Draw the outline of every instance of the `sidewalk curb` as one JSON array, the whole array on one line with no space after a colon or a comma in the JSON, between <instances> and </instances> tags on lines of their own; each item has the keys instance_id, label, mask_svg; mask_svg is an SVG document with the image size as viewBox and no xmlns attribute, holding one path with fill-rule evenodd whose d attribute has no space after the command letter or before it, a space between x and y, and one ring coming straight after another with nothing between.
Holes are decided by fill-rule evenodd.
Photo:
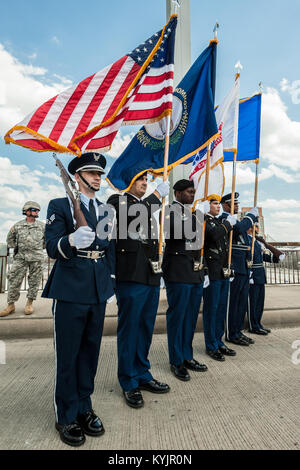
<instances>
[{"instance_id":1,"label":"sidewalk curb","mask_svg":"<svg viewBox=\"0 0 300 470\"><path fill-rule=\"evenodd\" d=\"M17 339L44 338L53 336L53 319L50 317L42 317L36 318L32 315L31 317L3 318L0 323L0 339ZM293 308L289 309L273 309L265 310L263 318L263 324L268 327L273 328L280 328L300 326L300 308ZM106 316L104 324L103 336L115 336L117 329L117 315ZM154 334L166 334L166 319L165 312L160 311L157 315L154 331ZM201 333L203 330L201 310L198 319L196 331Z\"/></svg>"}]
</instances>

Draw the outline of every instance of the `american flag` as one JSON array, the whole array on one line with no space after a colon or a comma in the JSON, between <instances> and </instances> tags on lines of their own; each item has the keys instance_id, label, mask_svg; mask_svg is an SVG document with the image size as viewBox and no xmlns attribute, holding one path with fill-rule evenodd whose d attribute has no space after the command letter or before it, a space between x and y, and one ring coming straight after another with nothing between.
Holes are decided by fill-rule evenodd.
<instances>
[{"instance_id":1,"label":"american flag","mask_svg":"<svg viewBox=\"0 0 300 470\"><path fill-rule=\"evenodd\" d=\"M109 150L114 139L121 125L128 124L143 124L160 120L164 116L172 112L172 102L174 67L174 53L175 33L177 22L177 15L172 15L165 27L118 61L89 77L46 102L20 123L7 132L5 139L6 143L13 143L37 151L51 151L73 153L79 155L83 152Z\"/></svg>"}]
</instances>

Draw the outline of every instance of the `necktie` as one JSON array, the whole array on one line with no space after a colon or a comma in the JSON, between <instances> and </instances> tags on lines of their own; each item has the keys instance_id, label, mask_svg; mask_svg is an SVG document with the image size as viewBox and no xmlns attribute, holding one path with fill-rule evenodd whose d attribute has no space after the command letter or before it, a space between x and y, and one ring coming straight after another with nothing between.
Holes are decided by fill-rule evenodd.
<instances>
[{"instance_id":1,"label":"necktie","mask_svg":"<svg viewBox=\"0 0 300 470\"><path fill-rule=\"evenodd\" d=\"M92 199L90 199L89 202L89 212L93 221L96 226L97 224L97 219L94 203Z\"/></svg>"}]
</instances>

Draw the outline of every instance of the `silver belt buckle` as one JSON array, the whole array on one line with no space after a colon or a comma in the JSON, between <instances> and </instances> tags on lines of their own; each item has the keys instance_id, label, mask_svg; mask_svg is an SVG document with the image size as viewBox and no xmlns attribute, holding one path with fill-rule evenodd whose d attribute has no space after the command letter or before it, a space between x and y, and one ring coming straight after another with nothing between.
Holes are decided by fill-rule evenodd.
<instances>
[{"instance_id":1,"label":"silver belt buckle","mask_svg":"<svg viewBox=\"0 0 300 470\"><path fill-rule=\"evenodd\" d=\"M223 266L222 271L223 269L223 274L225 279L229 278L231 275L231 269L227 267L225 269Z\"/></svg>"},{"instance_id":2,"label":"silver belt buckle","mask_svg":"<svg viewBox=\"0 0 300 470\"><path fill-rule=\"evenodd\" d=\"M162 273L162 269L161 269L159 261L155 261L149 260L151 267L152 270L154 274L157 274Z\"/></svg>"},{"instance_id":3,"label":"silver belt buckle","mask_svg":"<svg viewBox=\"0 0 300 470\"><path fill-rule=\"evenodd\" d=\"M203 264L199 261L195 261L194 259L193 266L193 270L197 272L198 271L199 271L203 269Z\"/></svg>"},{"instance_id":4,"label":"silver belt buckle","mask_svg":"<svg viewBox=\"0 0 300 470\"><path fill-rule=\"evenodd\" d=\"M97 251L91 251L90 254L90 258L94 260L94 259L98 259L99 257L99 252Z\"/></svg>"}]
</instances>

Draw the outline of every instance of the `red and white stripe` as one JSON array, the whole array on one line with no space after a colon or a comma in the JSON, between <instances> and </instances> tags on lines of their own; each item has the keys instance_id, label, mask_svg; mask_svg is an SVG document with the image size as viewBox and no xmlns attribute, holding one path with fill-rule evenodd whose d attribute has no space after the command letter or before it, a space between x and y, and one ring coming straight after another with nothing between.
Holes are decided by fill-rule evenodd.
<instances>
[{"instance_id":1,"label":"red and white stripe","mask_svg":"<svg viewBox=\"0 0 300 470\"><path fill-rule=\"evenodd\" d=\"M145 123L157 119L167 110L172 109L172 100L174 68L173 64L150 69L139 81L127 97L123 105L114 118L107 124L99 129L99 125L103 124L113 116L118 107L141 68L131 57L125 56L116 62L51 99L45 103L18 125L26 127L26 131L14 130L7 135L18 144L28 147L34 150L56 150L56 147L44 138L54 141L63 148L74 151L74 144L83 151L94 150L105 150L109 149L118 130L122 124L137 123ZM41 138L30 134L27 129L40 134Z\"/></svg>"}]
</instances>

